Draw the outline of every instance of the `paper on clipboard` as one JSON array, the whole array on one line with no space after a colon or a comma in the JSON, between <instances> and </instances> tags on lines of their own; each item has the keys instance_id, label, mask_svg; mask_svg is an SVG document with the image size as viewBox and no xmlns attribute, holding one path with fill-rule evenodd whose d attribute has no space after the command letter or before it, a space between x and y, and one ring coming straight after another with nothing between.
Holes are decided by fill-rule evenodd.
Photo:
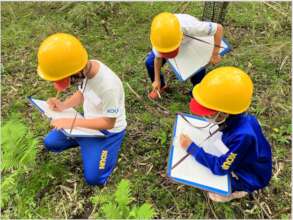
<instances>
[{"instance_id":1,"label":"paper on clipboard","mask_svg":"<svg viewBox=\"0 0 293 220\"><path fill-rule=\"evenodd\" d=\"M180 46L178 54L174 59L168 59L168 62L175 73L179 81L184 81L191 77L203 68L208 64L212 55L213 50L214 46L214 36L208 36L206 37L196 37L199 39L208 42L207 43L192 39L185 43ZM227 40L223 38L221 42L221 47L219 53L222 56L227 53L230 52L231 48Z\"/></svg>"},{"instance_id":2,"label":"paper on clipboard","mask_svg":"<svg viewBox=\"0 0 293 220\"><path fill-rule=\"evenodd\" d=\"M181 183L203 189L204 190L215 192L224 195L229 195L231 192L230 179L230 175L221 176L215 175L206 167L197 162L193 156L189 156L181 163L173 169L171 169L173 165L179 161L187 152L180 147L179 139L181 132L187 135L197 144L201 143L209 134L209 127L201 129L197 129L192 127L179 115L177 115L175 123L172 143L169 154L168 168L167 172L169 177L175 181ZM217 156L224 154L228 151L228 149L221 140L222 132L218 132L202 144L203 149L208 153ZM204 126L207 122L194 116L183 114L193 125Z\"/></svg>"},{"instance_id":3,"label":"paper on clipboard","mask_svg":"<svg viewBox=\"0 0 293 220\"><path fill-rule=\"evenodd\" d=\"M50 119L67 118L72 118L75 116L76 112L75 108L70 108L65 110L61 112L57 112L50 109L46 101L36 99L29 97L29 101L43 113L44 115ZM62 129L61 131L66 135L70 137L106 137L106 132L104 131L102 132L98 130L84 128L76 127L70 132L70 129ZM79 118L83 118L83 116L79 113L77 113L77 119Z\"/></svg>"}]
</instances>

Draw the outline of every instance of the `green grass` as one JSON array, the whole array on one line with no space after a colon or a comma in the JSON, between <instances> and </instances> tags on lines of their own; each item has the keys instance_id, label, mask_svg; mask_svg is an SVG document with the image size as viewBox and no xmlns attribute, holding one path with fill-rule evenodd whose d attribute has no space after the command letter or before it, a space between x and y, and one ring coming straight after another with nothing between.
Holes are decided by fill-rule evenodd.
<instances>
[{"instance_id":1,"label":"green grass","mask_svg":"<svg viewBox=\"0 0 293 220\"><path fill-rule=\"evenodd\" d=\"M54 32L67 32L78 36L87 48L91 58L96 58L105 63L118 74L124 83L128 124L127 135L124 141L118 164L105 190L113 191L122 178L127 178L131 183L134 200L138 207L146 201L153 204L158 218L289 218L291 210L291 72L291 7L289 2L270 3L276 10L263 3L234 2L230 4L224 25L225 35L234 48L233 52L226 56L218 66L227 65L238 66L249 72L254 82L254 99L249 113L256 114L262 125L264 132L272 145L273 156L274 176L269 186L257 194L255 199L246 198L225 204L217 204L207 200L203 192L197 189L174 183L166 178L166 166L172 131L172 126L176 111L188 111L188 92L191 87L190 81L184 84L177 82L173 74L166 76L172 89L159 103L170 111L170 115L165 115L145 97L150 88L144 65L144 58L150 49L149 34L150 23L154 15L162 11L185 12L201 18L203 4L199 2L119 3L104 3L100 2L88 3L64 3L60 2L24 3L1 3L2 23L2 80L1 84L2 104L1 110L2 122L8 121L13 113L17 113L23 117L26 124L39 141L36 163L36 168L30 173L23 175L23 181L16 185L16 195L2 210L2 218L88 218L94 208L89 198L100 192L100 188L87 186L84 182L79 149L73 149L57 155L43 150L42 139L50 129L47 122L33 109L28 104L26 97L31 94L44 99L55 94L52 84L40 79L36 72L37 49L43 39ZM126 85L127 82L144 100L139 102Z\"/></svg>"}]
</instances>

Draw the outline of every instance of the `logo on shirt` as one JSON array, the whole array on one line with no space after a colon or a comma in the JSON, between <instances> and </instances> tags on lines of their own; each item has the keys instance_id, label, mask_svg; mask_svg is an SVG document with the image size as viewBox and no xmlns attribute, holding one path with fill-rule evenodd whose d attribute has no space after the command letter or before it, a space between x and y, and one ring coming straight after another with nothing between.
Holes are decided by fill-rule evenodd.
<instances>
[{"instance_id":1,"label":"logo on shirt","mask_svg":"<svg viewBox=\"0 0 293 220\"><path fill-rule=\"evenodd\" d=\"M223 170L228 170L235 159L237 155L238 154L232 153L226 158L226 161L221 165L223 166L221 166Z\"/></svg>"},{"instance_id":2,"label":"logo on shirt","mask_svg":"<svg viewBox=\"0 0 293 220\"><path fill-rule=\"evenodd\" d=\"M108 153L108 151L104 150L103 149L101 156L101 158L99 164L99 168L100 170L105 169L106 161Z\"/></svg>"},{"instance_id":3,"label":"logo on shirt","mask_svg":"<svg viewBox=\"0 0 293 220\"><path fill-rule=\"evenodd\" d=\"M119 109L117 108L115 109L109 109L108 108L107 113L118 113L119 111Z\"/></svg>"}]
</instances>

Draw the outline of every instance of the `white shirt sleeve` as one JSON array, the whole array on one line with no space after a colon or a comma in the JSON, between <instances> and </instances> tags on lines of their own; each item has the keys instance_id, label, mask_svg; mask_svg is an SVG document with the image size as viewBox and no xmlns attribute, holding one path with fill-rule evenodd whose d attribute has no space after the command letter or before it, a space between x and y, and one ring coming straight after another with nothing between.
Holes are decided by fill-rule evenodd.
<instances>
[{"instance_id":1,"label":"white shirt sleeve","mask_svg":"<svg viewBox=\"0 0 293 220\"><path fill-rule=\"evenodd\" d=\"M120 104L119 92L115 90L111 89L104 91L101 98L102 100L102 112L103 116L107 117L116 118L118 117L122 110Z\"/></svg>"},{"instance_id":2,"label":"white shirt sleeve","mask_svg":"<svg viewBox=\"0 0 293 220\"><path fill-rule=\"evenodd\" d=\"M201 21L195 21L197 22L193 22L193 24L190 24L182 26L182 30L184 33L189 35L202 37L207 36L214 36L217 30L217 23Z\"/></svg>"},{"instance_id":3,"label":"white shirt sleeve","mask_svg":"<svg viewBox=\"0 0 293 220\"><path fill-rule=\"evenodd\" d=\"M161 58L162 57L158 51L154 48L152 48L153 54L154 52L155 57L157 57Z\"/></svg>"}]
</instances>

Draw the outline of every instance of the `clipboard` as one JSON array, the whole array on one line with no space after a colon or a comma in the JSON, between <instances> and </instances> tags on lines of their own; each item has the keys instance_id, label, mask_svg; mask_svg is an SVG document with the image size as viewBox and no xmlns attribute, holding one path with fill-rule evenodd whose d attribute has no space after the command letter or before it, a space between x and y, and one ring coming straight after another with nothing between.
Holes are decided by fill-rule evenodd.
<instances>
[{"instance_id":1,"label":"clipboard","mask_svg":"<svg viewBox=\"0 0 293 220\"><path fill-rule=\"evenodd\" d=\"M172 181L187 185L208 191L217 193L226 196L231 194L231 179L230 175L219 176L212 173L210 169L197 162L195 158L191 154L181 163L172 170L172 166L176 163L185 155L186 155L186 151L181 148L179 144L179 137L181 133L187 134L194 142L198 144L208 136L210 127L199 129L190 126L181 116L177 114L174 125L171 146L169 150L169 154L167 170L167 175ZM222 142L221 138L222 136L222 132L217 132L216 134L206 141L204 143L201 147L208 153L218 156L226 153L228 149ZM206 124L207 122L201 118L193 115L184 114L185 118L191 123L195 125L201 126Z\"/></svg>"},{"instance_id":2,"label":"clipboard","mask_svg":"<svg viewBox=\"0 0 293 220\"><path fill-rule=\"evenodd\" d=\"M28 97L29 102L50 120L54 119L63 118L73 118L76 112L75 108L70 108L65 110L61 112L57 112L50 110L46 101L41 100L32 98L33 97ZM60 131L64 133L66 136L71 137L93 137L106 138L110 133L109 131L105 130L97 130L78 127L72 129L71 133L70 134L70 129L60 129ZM84 118L79 112L77 115L77 119L80 118Z\"/></svg>"},{"instance_id":3,"label":"clipboard","mask_svg":"<svg viewBox=\"0 0 293 220\"><path fill-rule=\"evenodd\" d=\"M214 36L209 36L205 37L196 37L199 39L209 43L202 42L191 38L188 42L180 45L179 52L175 59L167 59L167 61L171 67L176 76L179 81L185 81L200 71L208 65L214 48ZM232 47L224 37L221 42L221 47L219 52L220 56L223 56L231 51Z\"/></svg>"}]
</instances>

